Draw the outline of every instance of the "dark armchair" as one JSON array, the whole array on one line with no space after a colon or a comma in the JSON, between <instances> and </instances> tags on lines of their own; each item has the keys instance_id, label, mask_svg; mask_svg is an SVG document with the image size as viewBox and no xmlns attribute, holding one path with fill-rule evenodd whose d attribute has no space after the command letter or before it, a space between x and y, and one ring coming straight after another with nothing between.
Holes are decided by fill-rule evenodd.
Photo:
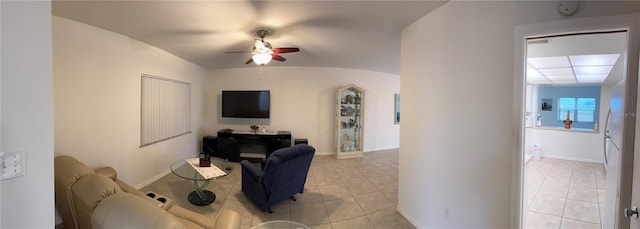
<instances>
[{"instance_id":1,"label":"dark armchair","mask_svg":"<svg viewBox=\"0 0 640 229\"><path fill-rule=\"evenodd\" d=\"M303 193L304 187L311 162L315 152L314 148L305 144L300 144L287 148L280 149L269 155L263 169L261 163L252 163L245 160L241 161L242 169L242 191L256 206L266 212L272 213L271 207L272 205L289 198L295 199L293 196L298 193Z\"/></svg>"}]
</instances>

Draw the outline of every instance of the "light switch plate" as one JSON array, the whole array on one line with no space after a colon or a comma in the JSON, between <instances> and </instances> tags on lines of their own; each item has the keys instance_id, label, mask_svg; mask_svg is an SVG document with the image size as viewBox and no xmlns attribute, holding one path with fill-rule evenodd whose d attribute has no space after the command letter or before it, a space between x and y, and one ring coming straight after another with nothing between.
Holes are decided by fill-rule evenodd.
<instances>
[{"instance_id":1,"label":"light switch plate","mask_svg":"<svg viewBox=\"0 0 640 229\"><path fill-rule=\"evenodd\" d=\"M24 149L18 149L16 150L12 150L0 152L0 180L4 180L16 178L24 176L25 164L25 153Z\"/></svg>"}]
</instances>

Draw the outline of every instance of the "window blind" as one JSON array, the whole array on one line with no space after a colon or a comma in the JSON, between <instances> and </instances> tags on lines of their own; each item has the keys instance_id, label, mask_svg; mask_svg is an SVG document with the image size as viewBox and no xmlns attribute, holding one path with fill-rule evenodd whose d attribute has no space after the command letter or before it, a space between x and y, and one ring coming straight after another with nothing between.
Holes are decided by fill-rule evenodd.
<instances>
[{"instance_id":1,"label":"window blind","mask_svg":"<svg viewBox=\"0 0 640 229\"><path fill-rule=\"evenodd\" d=\"M191 133L191 120L190 83L145 74L141 74L141 126L140 147L142 147L166 140L186 134Z\"/></svg>"}]
</instances>

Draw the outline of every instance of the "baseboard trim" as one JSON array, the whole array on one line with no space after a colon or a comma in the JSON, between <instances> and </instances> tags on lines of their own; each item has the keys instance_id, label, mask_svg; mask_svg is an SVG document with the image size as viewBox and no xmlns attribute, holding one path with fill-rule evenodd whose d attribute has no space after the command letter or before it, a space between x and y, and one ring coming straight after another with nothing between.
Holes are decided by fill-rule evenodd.
<instances>
[{"instance_id":1,"label":"baseboard trim","mask_svg":"<svg viewBox=\"0 0 640 229\"><path fill-rule=\"evenodd\" d=\"M398 205L396 209L399 214L401 215L415 227L418 228L427 228L425 227L412 217L410 216Z\"/></svg>"},{"instance_id":2,"label":"baseboard trim","mask_svg":"<svg viewBox=\"0 0 640 229\"><path fill-rule=\"evenodd\" d=\"M364 151L365 153L370 152L382 151L391 150L399 149L399 147L391 147L389 148L381 148L369 149L365 149Z\"/></svg>"},{"instance_id":3,"label":"baseboard trim","mask_svg":"<svg viewBox=\"0 0 640 229\"><path fill-rule=\"evenodd\" d=\"M134 186L137 189L141 189L146 186L158 180L168 174L172 172L171 171L170 169L166 169L157 175L146 180L141 183Z\"/></svg>"},{"instance_id":4,"label":"baseboard trim","mask_svg":"<svg viewBox=\"0 0 640 229\"><path fill-rule=\"evenodd\" d=\"M531 154L525 154L524 159L525 157L524 161L526 165L528 162L532 161L533 155Z\"/></svg>"},{"instance_id":5,"label":"baseboard trim","mask_svg":"<svg viewBox=\"0 0 640 229\"><path fill-rule=\"evenodd\" d=\"M573 157L561 156L555 155L543 154L542 157L552 158L557 159L567 160L583 162L594 163L598 163L602 164L604 162L601 160L587 159L583 158Z\"/></svg>"},{"instance_id":6,"label":"baseboard trim","mask_svg":"<svg viewBox=\"0 0 640 229\"><path fill-rule=\"evenodd\" d=\"M392 150L399 149L398 147L390 147L392 148L386 148L370 149L366 149L365 148L364 153L370 153L380 151ZM321 155L325 156L326 155L335 155L335 152L320 152L316 151L315 154L316 155Z\"/></svg>"},{"instance_id":7,"label":"baseboard trim","mask_svg":"<svg viewBox=\"0 0 640 229\"><path fill-rule=\"evenodd\" d=\"M316 151L315 154L316 155L335 155L335 152L320 152Z\"/></svg>"}]
</instances>

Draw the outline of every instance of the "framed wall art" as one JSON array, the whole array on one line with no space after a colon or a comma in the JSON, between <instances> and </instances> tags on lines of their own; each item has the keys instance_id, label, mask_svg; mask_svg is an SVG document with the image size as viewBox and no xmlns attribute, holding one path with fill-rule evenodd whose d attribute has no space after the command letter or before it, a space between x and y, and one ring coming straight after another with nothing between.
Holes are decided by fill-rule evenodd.
<instances>
[{"instance_id":1,"label":"framed wall art","mask_svg":"<svg viewBox=\"0 0 640 229\"><path fill-rule=\"evenodd\" d=\"M548 99L549 98L545 99L542 99L542 103L541 108L542 111L552 111L553 109L552 103L552 99Z\"/></svg>"}]
</instances>

